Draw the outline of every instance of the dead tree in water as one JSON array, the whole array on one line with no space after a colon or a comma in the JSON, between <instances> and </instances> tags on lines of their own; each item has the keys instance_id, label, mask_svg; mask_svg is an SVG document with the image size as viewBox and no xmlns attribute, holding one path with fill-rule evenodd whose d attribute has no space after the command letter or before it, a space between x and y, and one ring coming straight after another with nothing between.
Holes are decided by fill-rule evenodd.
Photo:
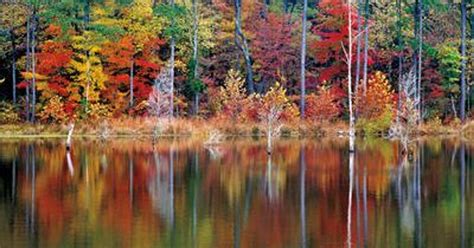
<instances>
[{"instance_id":1,"label":"dead tree in water","mask_svg":"<svg viewBox=\"0 0 474 248\"><path fill-rule=\"evenodd\" d=\"M267 153L270 154L272 153L272 143L273 137L279 136L282 126L282 122L281 118L284 111L289 109L291 105L286 97L286 90L281 87L279 83L276 83L265 95L259 98L260 102L258 117L262 125L266 135L267 139Z\"/></svg>"},{"instance_id":2,"label":"dead tree in water","mask_svg":"<svg viewBox=\"0 0 474 248\"><path fill-rule=\"evenodd\" d=\"M155 142L155 138L160 135L164 128L166 121L171 121L173 114L172 110L173 100L173 91L172 70L169 68L165 68L157 77L148 98L147 104L148 106L148 114L157 118L153 132L153 143Z\"/></svg>"},{"instance_id":3,"label":"dead tree in water","mask_svg":"<svg viewBox=\"0 0 474 248\"><path fill-rule=\"evenodd\" d=\"M403 147L403 153L410 153L410 145L413 141L414 136L416 133L419 117L420 112L418 111L420 102L417 96L417 77L415 71L415 67L413 67L408 74L404 75L401 81L401 87L402 91L400 92L399 101L401 101L400 106L400 111L398 111L398 121L393 124L390 131L390 135L391 137L399 139Z\"/></svg>"},{"instance_id":4,"label":"dead tree in water","mask_svg":"<svg viewBox=\"0 0 474 248\"><path fill-rule=\"evenodd\" d=\"M157 77L153 86L147 102L148 106L148 115L160 118L172 118L172 113L171 108L173 97L172 99L173 91L172 72L170 68L165 68Z\"/></svg>"},{"instance_id":5,"label":"dead tree in water","mask_svg":"<svg viewBox=\"0 0 474 248\"><path fill-rule=\"evenodd\" d=\"M352 0L347 0L348 14L348 29L348 48L347 52L343 43L341 43L345 56L345 61L347 65L348 75L347 74L348 83L348 87L347 85L348 90L349 124L349 139L350 137L349 146L349 152L354 152L355 148L355 118L353 108L353 103L352 80L352 47L353 43L352 24Z\"/></svg>"},{"instance_id":6,"label":"dead tree in water","mask_svg":"<svg viewBox=\"0 0 474 248\"><path fill-rule=\"evenodd\" d=\"M71 148L72 136L74 129L75 124L73 122L69 127L67 139L66 144L66 149L69 151Z\"/></svg>"},{"instance_id":7,"label":"dead tree in water","mask_svg":"<svg viewBox=\"0 0 474 248\"><path fill-rule=\"evenodd\" d=\"M283 125L279 123L279 119L282 113L283 109L277 106L273 106L268 110L261 114L261 119L264 125L264 127L267 139L267 153L270 154L272 153L272 149L273 137L279 136L282 126Z\"/></svg>"}]
</instances>

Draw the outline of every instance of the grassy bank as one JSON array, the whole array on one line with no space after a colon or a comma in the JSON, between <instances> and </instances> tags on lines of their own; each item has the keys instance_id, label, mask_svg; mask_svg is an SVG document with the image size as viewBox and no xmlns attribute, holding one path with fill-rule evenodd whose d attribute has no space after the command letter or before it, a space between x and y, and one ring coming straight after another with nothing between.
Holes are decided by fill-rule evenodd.
<instances>
[{"instance_id":1,"label":"grassy bank","mask_svg":"<svg viewBox=\"0 0 474 248\"><path fill-rule=\"evenodd\" d=\"M257 123L235 123L219 120L185 119L176 119L169 122L160 122L152 118L126 118L122 119L114 119L95 122L81 122L75 123L74 136L151 136L155 135L166 136L190 136L206 138L210 132L217 130L222 134L228 136L259 136L263 135L264 127ZM24 136L59 137L66 136L69 125L61 124L36 124L22 123L20 124L8 124L0 125L0 137L20 137ZM347 129L347 125L343 122L314 124L314 123L301 122L297 124L283 124L280 135L294 137L331 136Z\"/></svg>"},{"instance_id":2,"label":"grassy bank","mask_svg":"<svg viewBox=\"0 0 474 248\"><path fill-rule=\"evenodd\" d=\"M81 122L75 123L74 136L151 136L155 135L166 136L189 136L206 138L210 132L217 130L224 135L229 136L262 136L264 128L260 123L233 123L221 120L185 119L177 119L170 122L160 122L152 118L123 118L92 122ZM348 127L346 122L321 122L319 123L300 121L293 123L284 123L281 129L281 136L292 137L323 137L340 136L347 133ZM38 124L20 123L18 124L8 124L0 125L0 137L59 137L66 136L68 128L67 124ZM422 124L419 129L419 134L432 136L445 135L462 135L472 137L474 136L474 121L471 121L466 124L456 123L452 123L448 125L437 122L427 122ZM371 134L374 136L383 136L383 133Z\"/></svg>"}]
</instances>

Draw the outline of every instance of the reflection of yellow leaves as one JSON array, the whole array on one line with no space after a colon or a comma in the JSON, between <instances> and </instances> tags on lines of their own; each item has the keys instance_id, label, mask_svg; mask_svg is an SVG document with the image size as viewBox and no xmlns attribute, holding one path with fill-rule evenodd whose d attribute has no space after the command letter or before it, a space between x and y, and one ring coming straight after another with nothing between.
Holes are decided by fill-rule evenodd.
<instances>
[{"instance_id":1,"label":"reflection of yellow leaves","mask_svg":"<svg viewBox=\"0 0 474 248\"><path fill-rule=\"evenodd\" d=\"M103 201L105 182L104 183L105 178L100 173L101 169L99 161L100 157L97 152L92 152L88 151L93 154L91 154L86 157L86 163L84 167L76 167L81 168L82 172L76 174L75 179L80 180L78 191L77 205L81 210L88 214L87 215L88 224L98 225L99 221L100 208ZM79 174L83 174L82 178ZM77 162L81 160L76 159Z\"/></svg>"},{"instance_id":2,"label":"reflection of yellow leaves","mask_svg":"<svg viewBox=\"0 0 474 248\"><path fill-rule=\"evenodd\" d=\"M214 232L213 224L210 218L206 218L200 222L197 237L197 241L198 247L212 247L213 236Z\"/></svg>"},{"instance_id":3,"label":"reflection of yellow leaves","mask_svg":"<svg viewBox=\"0 0 474 248\"><path fill-rule=\"evenodd\" d=\"M235 202L241 197L244 186L244 182L242 172L240 169L234 166L225 173L221 173L221 183L224 184L225 190L226 188L228 198L231 205Z\"/></svg>"}]
</instances>

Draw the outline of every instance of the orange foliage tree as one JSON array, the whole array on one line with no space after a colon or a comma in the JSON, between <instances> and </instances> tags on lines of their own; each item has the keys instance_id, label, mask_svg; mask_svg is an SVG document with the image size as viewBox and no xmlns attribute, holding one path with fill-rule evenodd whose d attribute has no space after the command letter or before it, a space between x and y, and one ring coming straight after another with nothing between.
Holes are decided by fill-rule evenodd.
<instances>
[{"instance_id":1,"label":"orange foliage tree","mask_svg":"<svg viewBox=\"0 0 474 248\"><path fill-rule=\"evenodd\" d=\"M309 119L315 121L320 122L325 120L330 121L340 115L342 109L340 108L337 95L330 89L326 85L322 85L318 87L318 92L315 94L309 94L306 99L306 103L308 107L305 110L305 116Z\"/></svg>"},{"instance_id":2,"label":"orange foliage tree","mask_svg":"<svg viewBox=\"0 0 474 248\"><path fill-rule=\"evenodd\" d=\"M387 112L391 112L394 105L395 94L385 74L379 71L378 71L371 75L368 81L367 90L366 94L363 93L363 90L359 89L357 90L356 101L356 106L358 115L360 118L373 119L379 118Z\"/></svg>"},{"instance_id":3,"label":"orange foliage tree","mask_svg":"<svg viewBox=\"0 0 474 248\"><path fill-rule=\"evenodd\" d=\"M230 118L234 122L242 118L242 112L244 112L246 103L248 100L246 93L245 86L245 82L238 71L230 70L228 73L224 86L220 88L217 98L219 105L218 107L221 111L219 116Z\"/></svg>"},{"instance_id":4,"label":"orange foliage tree","mask_svg":"<svg viewBox=\"0 0 474 248\"><path fill-rule=\"evenodd\" d=\"M362 89L359 88L356 93L356 102L355 100L357 114L359 118L358 122L358 126L364 130L364 132L369 133L383 132L389 128L395 112L393 110L395 103L395 94L388 81L386 75L379 71L377 71L369 77L366 94L364 94ZM358 86L362 88L362 85Z\"/></svg>"}]
</instances>

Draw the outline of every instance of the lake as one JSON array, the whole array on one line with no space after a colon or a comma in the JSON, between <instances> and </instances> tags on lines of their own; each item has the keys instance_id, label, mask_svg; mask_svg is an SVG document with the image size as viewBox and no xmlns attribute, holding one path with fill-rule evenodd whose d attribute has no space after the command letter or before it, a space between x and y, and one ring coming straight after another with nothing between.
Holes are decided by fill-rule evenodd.
<instances>
[{"instance_id":1,"label":"lake","mask_svg":"<svg viewBox=\"0 0 474 248\"><path fill-rule=\"evenodd\" d=\"M358 140L354 157L348 153L348 141L342 138L313 140L279 139L275 144L273 155L267 156L265 148L265 140L245 139L229 140L217 146L204 146L203 142L184 139L161 139L154 147L150 140L122 139L103 141L92 139L75 139L70 154L66 150L64 139L4 139L0 140L0 247L23 247L27 246L56 247L325 247L474 247L474 178L473 167L474 143L464 143L457 139L426 139L414 144L412 153L402 156L399 143L383 140Z\"/></svg>"}]
</instances>

